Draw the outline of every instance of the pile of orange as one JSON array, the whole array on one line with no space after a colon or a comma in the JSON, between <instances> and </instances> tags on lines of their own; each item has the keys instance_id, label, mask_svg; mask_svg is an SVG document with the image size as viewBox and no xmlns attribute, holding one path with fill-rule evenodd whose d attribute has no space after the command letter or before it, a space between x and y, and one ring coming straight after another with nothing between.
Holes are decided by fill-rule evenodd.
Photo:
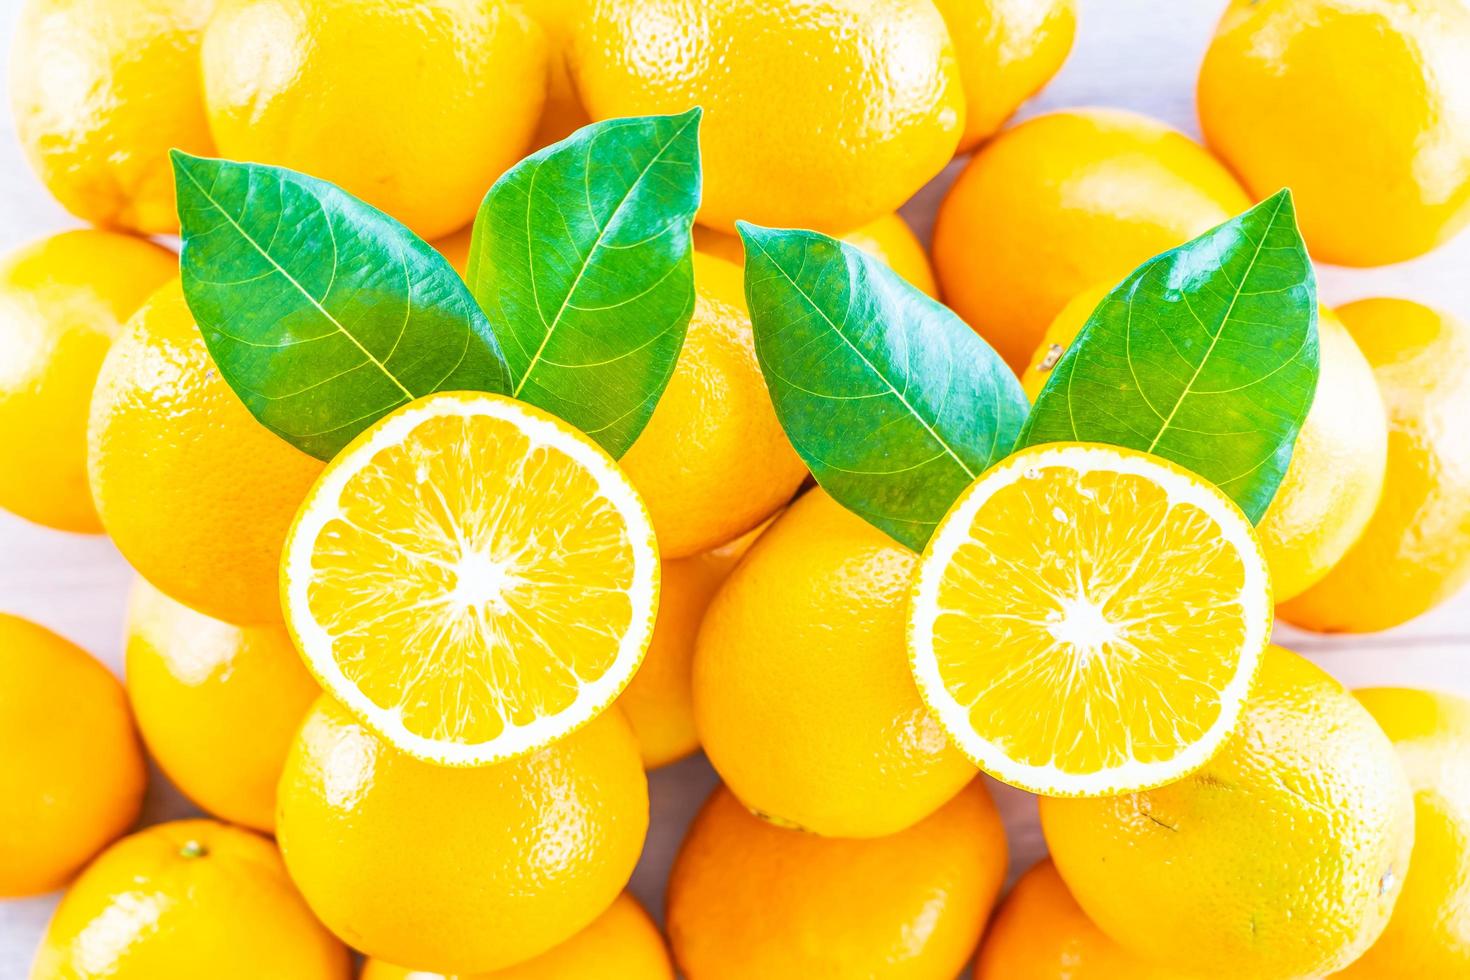
<instances>
[{"instance_id":1,"label":"pile of orange","mask_svg":"<svg viewBox=\"0 0 1470 980\"><path fill-rule=\"evenodd\" d=\"M0 613L0 899L65 891L35 954L31 980L646 980L752 978L951 980L973 960L975 980L1470 977L1470 699L1390 686L1351 692L1310 661L1267 643L1272 617L1311 631L1363 633L1395 628L1452 599L1470 578L1470 323L1405 297L1363 299L1320 311L1321 379L1278 494L1255 528L1212 486L1143 454L1072 445L1029 450L976 478L920 557L815 487L777 418L758 362L735 221L817 230L852 243L955 312L1005 360L1033 399L1107 291L1134 268L1289 186L1315 260L1373 267L1425 255L1470 223L1470 9L1460 0L1233 0L1203 55L1196 95L1203 142L1121 108L1086 107L1009 120L1060 68L1089 19L1061 0L25 0L12 52L9 92L20 142L43 187L87 226L35 241L0 261L0 508L59 533L106 534L139 576L127 605L124 680L50 629ZM500 396L439 392L377 423L328 463L304 454L256 422L214 363L179 282L171 150L285 166L329 181L405 223L465 273L471 220L491 183L523 157L594 120L680 112L703 107L694 310L678 365L645 430L620 461L552 415ZM1120 718L1127 750L1041 727L1006 682L1030 672L1089 691L1113 682L1106 661L1059 662L1068 630L966 632L945 617L955 603L984 602L1021 623L1039 587L994 570L1028 549L1156 566L1209 565L1195 590L1137 599L1158 644L1195 642L1199 607L1244 655L1156 681ZM658 922L626 890L650 834L648 772L703 751L722 780L682 839ZM1037 794L1049 854L1006 890L1009 842L980 770ZM1116 493L1115 540L1152 521L1148 548L1040 525L1040 506ZM151 762L208 817L138 827ZM960 155L927 250L897 211ZM1176 694L1194 684L1238 694L1234 708L1199 721ZM965 674L966 643L1009 657L1006 677ZM430 634L433 660L403 654Z\"/></svg>"}]
</instances>

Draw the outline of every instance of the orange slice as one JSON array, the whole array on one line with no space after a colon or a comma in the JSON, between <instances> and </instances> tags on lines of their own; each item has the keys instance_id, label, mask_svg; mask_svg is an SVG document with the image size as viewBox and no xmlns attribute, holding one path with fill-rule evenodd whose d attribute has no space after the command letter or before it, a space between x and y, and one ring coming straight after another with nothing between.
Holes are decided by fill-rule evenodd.
<instances>
[{"instance_id":1,"label":"orange slice","mask_svg":"<svg viewBox=\"0 0 1470 980\"><path fill-rule=\"evenodd\" d=\"M354 440L331 462L309 494L288 537L282 564L282 594L287 623L310 669L327 690L394 746L421 759L445 765L482 765L528 753L569 733L610 705L634 674L649 643L658 598L659 560L650 518L636 491L613 460L585 435L543 411L505 397L479 393L440 393L423 398L385 417Z\"/></svg>"},{"instance_id":2,"label":"orange slice","mask_svg":"<svg viewBox=\"0 0 1470 980\"><path fill-rule=\"evenodd\" d=\"M937 528L927 548L911 596L908 650L921 694L960 749L994 777L1032 792L1054 796L1109 795L1145 789L1173 781L1204 765L1234 728L1269 638L1273 608L1267 568L1252 527L1236 505L1212 484L1158 457L1110 446L1061 442L1023 450L982 475L962 495Z\"/></svg>"}]
</instances>

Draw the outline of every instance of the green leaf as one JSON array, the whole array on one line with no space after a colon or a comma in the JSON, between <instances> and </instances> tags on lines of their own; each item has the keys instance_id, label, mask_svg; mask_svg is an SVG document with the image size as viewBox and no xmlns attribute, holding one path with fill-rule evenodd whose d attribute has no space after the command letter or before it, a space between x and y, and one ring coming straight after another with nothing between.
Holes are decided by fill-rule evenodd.
<instances>
[{"instance_id":1,"label":"green leaf","mask_svg":"<svg viewBox=\"0 0 1470 980\"><path fill-rule=\"evenodd\" d=\"M181 275L185 297L221 374L260 422L307 453L327 460L376 419L413 399L440 390L507 391L509 374L488 322L451 266L435 251L398 222L328 183L283 168L196 157L172 151L182 232Z\"/></svg>"},{"instance_id":2,"label":"green leaf","mask_svg":"<svg viewBox=\"0 0 1470 980\"><path fill-rule=\"evenodd\" d=\"M1108 443L1146 451L1172 460L1213 481L1235 500L1254 523L1262 518L1288 466L1299 429L1313 399L1318 374L1317 303L1314 271L1296 225L1291 195L1285 190L1186 244L1148 260L1108 294L1054 368L1027 421L1019 446L1074 440Z\"/></svg>"},{"instance_id":3,"label":"green leaf","mask_svg":"<svg viewBox=\"0 0 1470 980\"><path fill-rule=\"evenodd\" d=\"M690 231L701 188L698 134L701 111L697 108L681 115L620 119L594 124L522 161L492 186L475 222L467 275L472 291L491 318L510 370L512 395L550 411L583 430L617 458L629 448L645 426L674 369L695 304Z\"/></svg>"},{"instance_id":4,"label":"green leaf","mask_svg":"<svg viewBox=\"0 0 1470 980\"><path fill-rule=\"evenodd\" d=\"M756 352L780 421L791 442L819 482L837 501L911 549L921 550L956 498L978 475L1009 452L1026 414L1027 402L1016 378L993 350L950 311L904 281L880 261L851 246L815 232L774 230L740 223L746 258L746 291L754 327Z\"/></svg>"}]
</instances>

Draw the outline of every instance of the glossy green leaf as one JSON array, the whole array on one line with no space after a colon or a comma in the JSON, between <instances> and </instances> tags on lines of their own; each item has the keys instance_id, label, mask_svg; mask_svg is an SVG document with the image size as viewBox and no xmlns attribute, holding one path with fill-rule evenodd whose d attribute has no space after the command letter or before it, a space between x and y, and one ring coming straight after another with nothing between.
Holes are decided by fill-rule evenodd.
<instances>
[{"instance_id":1,"label":"glossy green leaf","mask_svg":"<svg viewBox=\"0 0 1470 980\"><path fill-rule=\"evenodd\" d=\"M1297 227L1290 193L1285 190L1185 245L1150 259L1107 295L1054 368L1027 421L1019 445L1074 440L1108 443L1151 452L1187 467L1218 484L1254 522L1262 518L1287 469L1300 426L1313 400L1318 375L1317 304L1314 271Z\"/></svg>"},{"instance_id":2,"label":"glossy green leaf","mask_svg":"<svg viewBox=\"0 0 1470 980\"><path fill-rule=\"evenodd\" d=\"M1027 401L1016 379L998 355L956 316L863 251L815 232L775 230L740 224L745 244L747 297L753 321L757 355L778 416L787 436L823 488L842 504L911 549L921 550L958 495L985 469L1009 452L1025 417Z\"/></svg>"},{"instance_id":3,"label":"glossy green leaf","mask_svg":"<svg viewBox=\"0 0 1470 980\"><path fill-rule=\"evenodd\" d=\"M172 151L183 240L181 275L185 297L221 374L259 421L310 455L327 459L379 417L415 398L440 390L507 391L509 374L487 320L452 267L438 253L395 220L328 183L282 168L196 157Z\"/></svg>"},{"instance_id":4,"label":"glossy green leaf","mask_svg":"<svg viewBox=\"0 0 1470 980\"><path fill-rule=\"evenodd\" d=\"M588 433L615 457L623 455L644 428L675 367L695 302L690 231L702 188L698 139L700 109L680 115L619 119L594 124L524 160L496 182L483 203L474 228L467 278L474 294L489 315L509 365L512 395L552 412Z\"/></svg>"}]
</instances>

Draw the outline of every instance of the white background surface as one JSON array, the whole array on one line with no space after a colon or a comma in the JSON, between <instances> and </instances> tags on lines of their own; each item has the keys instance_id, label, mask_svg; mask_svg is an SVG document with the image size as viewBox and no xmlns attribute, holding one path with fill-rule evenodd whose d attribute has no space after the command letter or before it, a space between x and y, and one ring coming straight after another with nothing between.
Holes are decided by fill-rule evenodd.
<instances>
[{"instance_id":1,"label":"white background surface","mask_svg":"<svg viewBox=\"0 0 1470 980\"><path fill-rule=\"evenodd\" d=\"M1224 0L1083 0L1077 44L1065 68L1043 94L1023 109L1022 116L1049 109L1087 104L1120 106L1146 112L1198 136L1192 101L1195 71ZM54 628L119 670L122 605L130 572L106 539L63 534L31 526L0 511L0 610L21 614ZM1350 685L1397 684L1470 692L1470 592L1430 615L1391 633L1345 640L1280 630L1279 639L1320 663ZM1400 295L1436 304L1470 319L1470 237L1468 233L1424 260L1376 270L1321 269L1323 300L1331 305L1370 295ZM686 823L716 780L701 756L652 774L653 823L644 857L632 887L655 914L661 914L666 872ZM76 223L47 196L23 162L7 107L0 119L0 252ZM0 904L0 980L23 980L33 949L55 902L54 897ZM992 783L1011 832L1013 874L1029 865L1042 850L1031 798ZM150 822L192 813L190 806L155 771L144 816ZM953 167L920 194L904 213L925 236L934 208L953 174ZM19 0L0 0L0 47L7 61Z\"/></svg>"}]
</instances>

